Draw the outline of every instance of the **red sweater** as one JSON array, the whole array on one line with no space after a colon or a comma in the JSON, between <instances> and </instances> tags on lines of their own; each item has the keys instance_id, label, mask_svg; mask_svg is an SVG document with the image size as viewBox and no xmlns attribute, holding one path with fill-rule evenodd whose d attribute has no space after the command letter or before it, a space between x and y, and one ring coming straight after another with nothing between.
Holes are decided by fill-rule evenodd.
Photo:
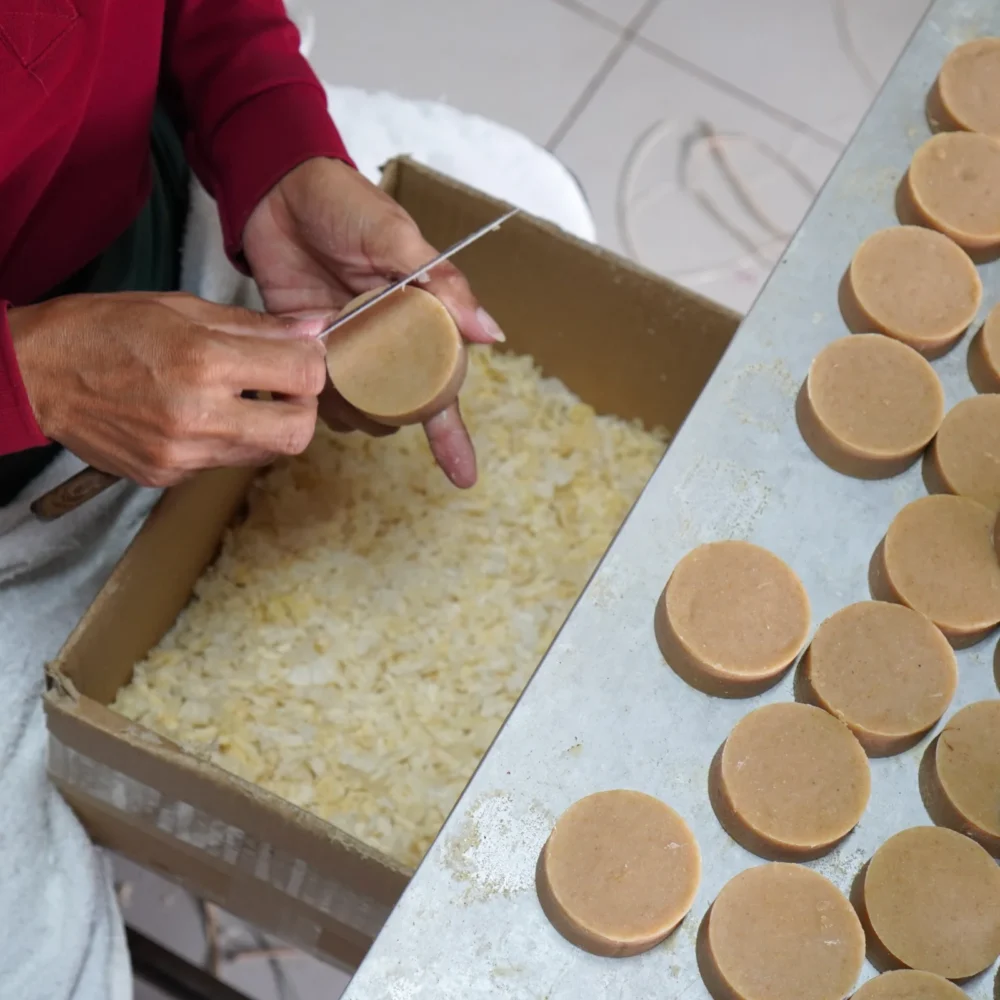
<instances>
[{"instance_id":1,"label":"red sweater","mask_svg":"<svg viewBox=\"0 0 1000 1000\"><path fill-rule=\"evenodd\" d=\"M7 305L28 304L74 273L113 242L134 220L150 191L150 127L157 90L169 97L194 170L218 201L228 252L238 255L244 225L259 200L286 172L313 156L348 157L328 114L324 91L298 51L299 37L279 0L33 0L29 3L0 3L0 455L47 443L32 414L14 354L7 319Z\"/></svg>"}]
</instances>

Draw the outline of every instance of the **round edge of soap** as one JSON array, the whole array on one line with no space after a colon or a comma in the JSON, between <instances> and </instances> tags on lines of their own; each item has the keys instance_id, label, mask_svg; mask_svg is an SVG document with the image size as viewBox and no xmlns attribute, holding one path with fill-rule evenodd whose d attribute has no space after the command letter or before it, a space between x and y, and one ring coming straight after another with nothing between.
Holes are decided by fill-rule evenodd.
<instances>
[{"instance_id":1,"label":"round edge of soap","mask_svg":"<svg viewBox=\"0 0 1000 1000\"><path fill-rule=\"evenodd\" d=\"M848 726L835 716L819 707L795 702L777 702L754 709L735 724L712 761L709 777L709 798L720 824L730 837L752 854L771 862L799 862L817 859L827 854L851 834L862 818L869 802L871 790L871 770L864 749ZM849 748L859 773L864 775L865 789L865 800L856 817L831 839L815 844L798 844L777 840L766 831L755 826L740 814L727 777L727 747L731 748L731 740L738 730L764 715L789 710L841 728L845 736L844 747Z\"/></svg>"},{"instance_id":2,"label":"round edge of soap","mask_svg":"<svg viewBox=\"0 0 1000 1000\"><path fill-rule=\"evenodd\" d=\"M966 232L928 207L919 172L924 160L932 156L935 148L958 143L980 143L991 147L1000 155L1000 139L982 133L958 130L940 132L930 137L915 152L908 170L904 177L904 191L909 205L923 225L946 236L962 249L968 251L984 251L1000 246L1000 223L994 233L980 234ZM917 177L913 174L917 167Z\"/></svg>"},{"instance_id":3,"label":"round edge of soap","mask_svg":"<svg viewBox=\"0 0 1000 1000\"><path fill-rule=\"evenodd\" d=\"M926 358L908 344L882 334L853 334L830 343L814 358L796 399L796 417L801 436L814 455L835 471L853 478L868 480L891 478L902 473L914 464L933 439L945 415L945 394L940 379ZM858 343L860 349L875 342L881 342L901 351L900 358L912 361L915 357L926 369L923 374L930 377L937 390L938 404L934 430L913 442L913 446L903 451L881 455L867 453L846 441L828 426L813 397L812 383L817 367L836 348L854 342Z\"/></svg>"},{"instance_id":4,"label":"round edge of soap","mask_svg":"<svg viewBox=\"0 0 1000 1000\"><path fill-rule=\"evenodd\" d=\"M795 663L808 638L811 616L811 608L807 591L797 573L783 560L769 550L749 542L738 540L721 540L700 545L686 553L675 566L657 602L654 614L654 634L663 659L680 678L691 687L707 695L731 699L742 699L756 696L775 686ZM724 545L748 546L774 560L795 584L796 596L800 602L803 620L802 635L795 651L789 660L780 667L757 674L735 673L705 664L695 655L675 628L668 611L668 594L678 570L687 559L706 547Z\"/></svg>"},{"instance_id":5,"label":"round edge of soap","mask_svg":"<svg viewBox=\"0 0 1000 1000\"><path fill-rule=\"evenodd\" d=\"M842 722L849 728L869 757L878 758L897 755L916 745L940 722L951 703L958 686L958 664L952 645L938 627L921 613L899 602L875 600L856 602L839 609L821 623L801 659L796 678L796 693L800 700L824 710ZM914 628L919 627L925 631L929 642L938 647L937 651L948 666L949 690L936 717L927 724L902 733L880 732L848 717L846 710L833 704L817 683L814 662L814 647L818 639L822 643L826 633L850 614L864 613L869 608L872 614L880 614L882 609L892 609L913 618Z\"/></svg>"},{"instance_id":6,"label":"round edge of soap","mask_svg":"<svg viewBox=\"0 0 1000 1000\"><path fill-rule=\"evenodd\" d=\"M901 225L882 229L868 236L855 251L842 284L842 309L849 326L856 333L877 332L906 344L930 361L946 354L959 342L975 318L982 300L983 286L975 265L967 253L951 239L942 233L917 225ZM920 234L919 239L944 241L959 255L976 291L975 307L951 328L936 336L929 338L917 337L888 325L866 306L857 290L857 267L863 267L864 254L880 243L900 232Z\"/></svg>"},{"instance_id":7,"label":"round edge of soap","mask_svg":"<svg viewBox=\"0 0 1000 1000\"><path fill-rule=\"evenodd\" d=\"M1000 59L1000 37L983 36L959 45L950 51L943 62L928 99L929 121L933 129L941 130L956 130L984 134L975 122L971 121L956 106L955 95L951 92L956 82L953 75L958 72L957 65L964 55L975 49L986 48L993 48Z\"/></svg>"},{"instance_id":8,"label":"round edge of soap","mask_svg":"<svg viewBox=\"0 0 1000 1000\"><path fill-rule=\"evenodd\" d=\"M848 921L855 940L848 943L856 953L851 957L853 968L849 983L835 985L828 1000L838 1000L850 991L861 972L865 961L866 943L864 926L847 897L827 878L814 870L797 864L781 862L766 862L743 870L726 882L707 911L697 940L697 953L699 968L704 983L714 1000L745 1000L724 970L725 962L720 958L718 946L712 940L712 919L722 901L725 906L727 890L733 893L735 884L751 879L767 878L770 872L795 872L795 878L801 878L804 884L811 882L830 893L831 901L843 906L842 914Z\"/></svg>"},{"instance_id":9,"label":"round edge of soap","mask_svg":"<svg viewBox=\"0 0 1000 1000\"><path fill-rule=\"evenodd\" d=\"M942 456L942 433L946 439L950 429L950 422L960 419L970 410L996 407L998 422L1000 422L1000 393L984 393L961 400L946 413L937 434L925 454L923 470L923 477L929 493L936 494L947 494L967 497L994 508L993 501L987 504L984 498L973 496L956 483L944 465L951 455Z\"/></svg>"},{"instance_id":10,"label":"round edge of soap","mask_svg":"<svg viewBox=\"0 0 1000 1000\"><path fill-rule=\"evenodd\" d=\"M1000 872L994 860L983 847L970 838L945 827L924 825L905 828L882 843L862 869L857 895L857 908L863 920L864 926L871 936L870 949L875 952L883 963L887 959L898 967L933 973L950 980L963 981L988 969L998 959L996 954L979 969L957 972L950 974L927 968L917 969L896 952L886 941L887 928L883 925L881 931L873 918L868 896L873 868L877 868L890 845L895 846L902 840L918 836L934 836L950 843L952 851L967 851L969 856L980 855L983 862L983 875L995 881L997 897L1000 901ZM876 921L882 923L881 914Z\"/></svg>"},{"instance_id":11,"label":"round edge of soap","mask_svg":"<svg viewBox=\"0 0 1000 1000\"><path fill-rule=\"evenodd\" d=\"M968 1000L967 994L952 982L934 973L917 970L903 969L883 973L866 982L851 998L851 1000L913 1000L952 1000ZM891 989L891 993L886 993L886 989Z\"/></svg>"},{"instance_id":12,"label":"round edge of soap","mask_svg":"<svg viewBox=\"0 0 1000 1000\"><path fill-rule=\"evenodd\" d=\"M617 958L632 957L651 950L673 934L688 915L694 904L701 881L702 867L701 851L695 836L682 816L660 799L631 789L613 789L592 793L572 803L557 819L539 854L535 870L536 893L542 910L552 926L565 940L582 950L600 957ZM691 886L681 905L681 911L672 925L648 936L631 941L618 940L586 930L559 899L549 877L546 863L551 851L551 842L560 824L575 807L596 797L609 795L625 792L649 799L666 812L670 819L680 825L694 847L696 863Z\"/></svg>"},{"instance_id":13,"label":"round edge of soap","mask_svg":"<svg viewBox=\"0 0 1000 1000\"><path fill-rule=\"evenodd\" d=\"M978 393L1000 393L1000 305L993 307L970 344L967 363L968 373L973 384Z\"/></svg>"},{"instance_id":14,"label":"round edge of soap","mask_svg":"<svg viewBox=\"0 0 1000 1000\"><path fill-rule=\"evenodd\" d=\"M430 306L436 315L442 320L441 329L446 330L456 349L454 365L446 381L431 399L419 406L401 413L374 413L357 406L342 390L331 366L331 356L334 352L336 342L332 339L327 341L327 371L332 384L344 397L347 402L376 422L388 427L402 427L424 422L437 414L457 397L466 377L468 369L468 351L463 337L450 313L437 297L424 289L409 284L385 300L385 305L390 308L406 301L407 296L412 300L419 300L426 306ZM341 312L346 312L364 303L386 287L382 286L357 296L346 305ZM383 302L371 307L373 313L383 307ZM363 314L357 318L357 322L363 322L367 314Z\"/></svg>"},{"instance_id":15,"label":"round edge of soap","mask_svg":"<svg viewBox=\"0 0 1000 1000\"><path fill-rule=\"evenodd\" d=\"M940 770L942 746L947 746L945 738L952 727L975 712L984 704L995 706L992 710L1000 713L1000 699L988 699L966 705L952 716L932 744L928 751L929 768L922 768L922 791L931 817L937 825L953 830L975 841L995 858L1000 859L1000 829L993 831L986 830L974 819L965 814L949 792L946 780L942 778ZM995 738L1000 742L1000 729Z\"/></svg>"},{"instance_id":16,"label":"round edge of soap","mask_svg":"<svg viewBox=\"0 0 1000 1000\"><path fill-rule=\"evenodd\" d=\"M949 494L934 494L911 502L903 507L894 517L886 533L876 548L869 565L869 588L872 598L877 601L900 604L924 614L943 634L953 649L962 649L970 647L983 640L996 628L1000 621L989 624L984 623L968 628L955 627L935 620L933 616L913 606L893 581L887 560L886 549L891 534L905 514L918 505L944 501L974 504L986 512L990 510L974 500ZM994 544L995 550L1000 559L1000 518L996 523Z\"/></svg>"}]
</instances>

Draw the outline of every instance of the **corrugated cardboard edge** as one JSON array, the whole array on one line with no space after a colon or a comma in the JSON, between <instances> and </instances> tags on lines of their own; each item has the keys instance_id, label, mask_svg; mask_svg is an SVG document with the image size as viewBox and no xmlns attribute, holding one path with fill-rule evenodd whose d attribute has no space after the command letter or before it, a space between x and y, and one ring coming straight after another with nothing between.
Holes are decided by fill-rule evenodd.
<instances>
[{"instance_id":1,"label":"corrugated cardboard edge","mask_svg":"<svg viewBox=\"0 0 1000 1000\"><path fill-rule=\"evenodd\" d=\"M370 945L408 881L408 873L315 816L188 753L154 733L59 685L49 692L46 705L50 732L49 768L52 779L96 841L181 881L188 880L199 896L206 897L296 944L317 949L353 968Z\"/></svg>"},{"instance_id":2,"label":"corrugated cardboard edge","mask_svg":"<svg viewBox=\"0 0 1000 1000\"><path fill-rule=\"evenodd\" d=\"M662 275L631 259L569 233L553 223L533 215L522 213L518 218L519 222L535 230L545 232L549 237L567 245L572 245L603 261L620 273L626 273L644 280L652 280L659 283L668 282L674 285L675 290L690 301L695 307L717 315L735 330L743 318L741 314L687 287L675 284ZM381 188L397 198L404 197L405 178L409 176L427 178L440 188L459 192L495 209L498 215L504 210L514 206L442 174L404 155L389 160L381 166L382 175Z\"/></svg>"}]
</instances>

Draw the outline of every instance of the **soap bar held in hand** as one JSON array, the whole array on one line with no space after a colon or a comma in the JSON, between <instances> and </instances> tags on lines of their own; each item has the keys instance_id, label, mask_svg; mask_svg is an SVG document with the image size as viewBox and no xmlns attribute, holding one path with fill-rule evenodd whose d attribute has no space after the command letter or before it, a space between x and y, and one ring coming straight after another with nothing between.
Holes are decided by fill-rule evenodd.
<instances>
[{"instance_id":1,"label":"soap bar held in hand","mask_svg":"<svg viewBox=\"0 0 1000 1000\"><path fill-rule=\"evenodd\" d=\"M419 288L409 286L382 300L334 332L328 340L327 366L332 383L347 402L376 421L391 427L423 422L447 407L457 396L466 375L467 353L461 334L446 308L435 296ZM380 290L372 290L345 306L347 312Z\"/></svg>"}]
</instances>

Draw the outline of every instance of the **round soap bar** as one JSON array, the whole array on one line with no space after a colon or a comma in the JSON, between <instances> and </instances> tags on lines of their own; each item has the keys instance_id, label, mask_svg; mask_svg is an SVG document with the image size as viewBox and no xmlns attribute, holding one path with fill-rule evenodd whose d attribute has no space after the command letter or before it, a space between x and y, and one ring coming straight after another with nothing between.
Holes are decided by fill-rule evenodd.
<instances>
[{"instance_id":1,"label":"round soap bar","mask_svg":"<svg viewBox=\"0 0 1000 1000\"><path fill-rule=\"evenodd\" d=\"M973 838L994 856L1000 858L1000 699L969 704L951 718L936 741L934 749L934 791L947 825Z\"/></svg>"},{"instance_id":2,"label":"round soap bar","mask_svg":"<svg viewBox=\"0 0 1000 1000\"><path fill-rule=\"evenodd\" d=\"M888 839L874 854L865 873L862 893L864 910L876 940L893 960L909 968L932 972L950 979L961 979L978 974L990 966L1000 954L1000 869L981 845L951 830L934 827L918 827L905 830Z\"/></svg>"},{"instance_id":3,"label":"round soap bar","mask_svg":"<svg viewBox=\"0 0 1000 1000\"><path fill-rule=\"evenodd\" d=\"M661 801L637 791L617 790L595 793L576 802L559 818L540 855L536 872L536 887L543 910L556 929L572 943L589 952L610 957L631 956L648 950L667 938L693 905L700 879L700 853L693 835L679 815Z\"/></svg>"},{"instance_id":4,"label":"round soap bar","mask_svg":"<svg viewBox=\"0 0 1000 1000\"><path fill-rule=\"evenodd\" d=\"M907 345L877 334L848 336L827 345L814 360L798 398L796 410L800 432L811 450L825 463L843 474L866 479L886 478L899 474L912 464L935 435L944 415L944 392L937 374L923 357Z\"/></svg>"},{"instance_id":5,"label":"round soap bar","mask_svg":"<svg viewBox=\"0 0 1000 1000\"><path fill-rule=\"evenodd\" d=\"M866 240L856 252L848 272L845 315L855 332L880 332L904 342L930 359L942 355L958 341L975 316L982 298L982 285L974 265L966 253L945 235L917 226L901 226L877 232Z\"/></svg>"},{"instance_id":6,"label":"round soap bar","mask_svg":"<svg viewBox=\"0 0 1000 1000\"><path fill-rule=\"evenodd\" d=\"M916 151L906 176L906 193L921 222L951 238L958 246L971 250L983 250L1000 245L1000 141L989 136L965 132L946 132L933 136Z\"/></svg>"},{"instance_id":7,"label":"round soap bar","mask_svg":"<svg viewBox=\"0 0 1000 1000\"><path fill-rule=\"evenodd\" d=\"M995 99L1000 90L1000 39L987 37L974 40L955 48L947 57L939 74L936 87L937 92L936 111L941 117L943 126L1000 137L1000 107Z\"/></svg>"},{"instance_id":8,"label":"round soap bar","mask_svg":"<svg viewBox=\"0 0 1000 1000\"><path fill-rule=\"evenodd\" d=\"M932 491L956 494L976 500L995 511L1000 511L1000 394L986 394L961 401L948 412L928 453L925 464L925 480Z\"/></svg>"},{"instance_id":9,"label":"round soap bar","mask_svg":"<svg viewBox=\"0 0 1000 1000\"><path fill-rule=\"evenodd\" d=\"M983 326L974 338L969 350L968 368L971 379L979 393L1000 393L1000 306L996 306L990 312Z\"/></svg>"},{"instance_id":10,"label":"round soap bar","mask_svg":"<svg viewBox=\"0 0 1000 1000\"><path fill-rule=\"evenodd\" d=\"M904 604L929 618L957 649L979 641L1000 622L1000 568L994 538L996 514L978 502L964 497L937 495L919 499L905 506L895 517L873 557L870 569L870 585L873 598Z\"/></svg>"},{"instance_id":11,"label":"round soap bar","mask_svg":"<svg viewBox=\"0 0 1000 1000\"><path fill-rule=\"evenodd\" d=\"M726 697L749 697L773 685L795 660L808 635L810 613L808 597L798 577L781 559L764 549L743 541L720 541L699 546L677 564L657 605L654 628L660 648L668 664L687 682L703 692Z\"/></svg>"},{"instance_id":12,"label":"round soap bar","mask_svg":"<svg viewBox=\"0 0 1000 1000\"><path fill-rule=\"evenodd\" d=\"M876 977L868 982L854 994L852 1000L968 1000L967 995L959 987L942 977L926 972L911 970L896 970Z\"/></svg>"},{"instance_id":13,"label":"round soap bar","mask_svg":"<svg viewBox=\"0 0 1000 1000\"><path fill-rule=\"evenodd\" d=\"M840 1000L851 991L861 971L865 952L864 930L849 903L830 881L810 869L792 864L771 863L745 870L726 883L711 907L699 949L699 963L705 983L715 1000Z\"/></svg>"},{"instance_id":14,"label":"round soap bar","mask_svg":"<svg viewBox=\"0 0 1000 1000\"><path fill-rule=\"evenodd\" d=\"M738 843L759 856L781 860L810 859L826 853L855 828L867 806L871 785L868 760L858 741L844 724L817 707L793 703L767 705L748 714L735 726L723 746L718 765L714 768L712 801L722 825Z\"/></svg>"},{"instance_id":15,"label":"round soap bar","mask_svg":"<svg viewBox=\"0 0 1000 1000\"><path fill-rule=\"evenodd\" d=\"M333 385L348 403L378 422L390 426L401 426L421 422L435 415L455 399L466 375L467 355L461 335L447 310L435 296L419 288L408 286L391 295L329 336L327 366ZM352 301L344 309L350 309L377 293L372 291Z\"/></svg>"},{"instance_id":16,"label":"round soap bar","mask_svg":"<svg viewBox=\"0 0 1000 1000\"><path fill-rule=\"evenodd\" d=\"M943 716L956 690L958 678L956 656L941 631L920 613L898 604L872 601L853 604L835 613L820 625L800 664L800 677L806 698L846 723L870 756L885 756L901 752L918 742Z\"/></svg>"}]
</instances>

